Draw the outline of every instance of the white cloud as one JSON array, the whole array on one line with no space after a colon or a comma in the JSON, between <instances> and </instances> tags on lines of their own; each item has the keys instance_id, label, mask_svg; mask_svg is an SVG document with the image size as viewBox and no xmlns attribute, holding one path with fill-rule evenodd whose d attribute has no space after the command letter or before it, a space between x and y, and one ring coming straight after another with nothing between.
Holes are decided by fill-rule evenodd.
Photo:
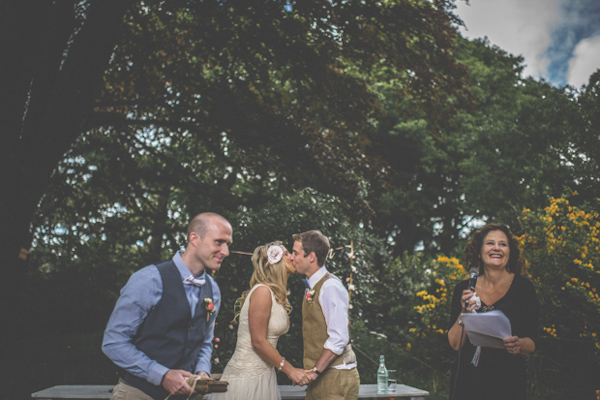
<instances>
[{"instance_id":1,"label":"white cloud","mask_svg":"<svg viewBox=\"0 0 600 400\"><path fill-rule=\"evenodd\" d=\"M491 43L514 55L522 55L525 59L524 76L532 76L536 78L547 77L550 60L545 52L552 43L551 33L554 27L559 23L561 16L560 0L470 0L468 7L463 0L457 2L456 14L465 22L466 30L461 28L461 33L468 38L482 38L487 36Z\"/></svg>"},{"instance_id":2,"label":"white cloud","mask_svg":"<svg viewBox=\"0 0 600 400\"><path fill-rule=\"evenodd\" d=\"M600 68L600 36L596 36L594 37L585 39L580 41L574 49L573 54L568 63L567 82L574 87L579 88L584 84L587 84L589 79L590 75Z\"/></svg>"}]
</instances>

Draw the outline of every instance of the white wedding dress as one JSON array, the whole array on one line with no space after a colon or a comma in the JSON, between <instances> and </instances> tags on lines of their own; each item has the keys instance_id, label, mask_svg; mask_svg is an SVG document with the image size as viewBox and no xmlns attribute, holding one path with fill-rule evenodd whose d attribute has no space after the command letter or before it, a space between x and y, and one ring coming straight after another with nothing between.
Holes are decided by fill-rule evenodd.
<instances>
[{"instance_id":1,"label":"white wedding dress","mask_svg":"<svg viewBox=\"0 0 600 400\"><path fill-rule=\"evenodd\" d=\"M236 347L233 355L227 364L220 380L229 382L227 392L211 394L208 398L212 400L280 400L281 396L278 389L276 372L274 367L265 361L256 353L252 347L248 321L248 313L251 294L259 286L266 286L259 283L251 289L241 309ZM289 321L287 313L283 306L277 302L271 290L272 305L267 334L267 340L276 348L279 337L287 332L289 328Z\"/></svg>"}]
</instances>

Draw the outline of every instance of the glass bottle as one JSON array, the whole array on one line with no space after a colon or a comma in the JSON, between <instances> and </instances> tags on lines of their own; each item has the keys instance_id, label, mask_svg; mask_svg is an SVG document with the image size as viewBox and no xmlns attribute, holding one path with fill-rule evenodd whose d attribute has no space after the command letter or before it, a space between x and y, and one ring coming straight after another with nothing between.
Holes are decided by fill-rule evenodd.
<instances>
[{"instance_id":1,"label":"glass bottle","mask_svg":"<svg viewBox=\"0 0 600 400\"><path fill-rule=\"evenodd\" d=\"M387 367L386 369L384 355L380 355L380 359L377 374L377 393L387 393L388 379Z\"/></svg>"}]
</instances>

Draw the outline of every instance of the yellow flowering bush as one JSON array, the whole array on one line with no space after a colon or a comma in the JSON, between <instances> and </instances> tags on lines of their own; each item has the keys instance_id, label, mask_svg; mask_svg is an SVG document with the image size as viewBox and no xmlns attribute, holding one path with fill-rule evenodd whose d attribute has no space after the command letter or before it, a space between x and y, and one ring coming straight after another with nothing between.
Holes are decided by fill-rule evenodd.
<instances>
[{"instance_id":1,"label":"yellow flowering bush","mask_svg":"<svg viewBox=\"0 0 600 400\"><path fill-rule=\"evenodd\" d=\"M536 285L542 306L540 341L536 355L541 371L545 369L546 380L558 388L562 386L585 387L591 392L595 375L597 380L600 361L600 313L600 222L599 214L600 198L591 203L582 203L575 194L569 198L553 198L548 206L538 211L524 209L522 213L523 233L519 238L529 264L528 273ZM553 375L543 365L555 365L560 372Z\"/></svg>"},{"instance_id":2,"label":"yellow flowering bush","mask_svg":"<svg viewBox=\"0 0 600 400\"><path fill-rule=\"evenodd\" d=\"M431 264L429 272L430 280L428 287L416 293L414 309L417 315L414 326L408 330L408 335L413 337L415 342L421 342L426 338L432 339L437 342L444 343L448 331L450 303L451 303L453 290L455 285L466 277L466 271L457 258L452 258L441 256ZM438 341L441 337L442 341Z\"/></svg>"},{"instance_id":3,"label":"yellow flowering bush","mask_svg":"<svg viewBox=\"0 0 600 400\"><path fill-rule=\"evenodd\" d=\"M566 198L553 198L549 206L539 212L523 210L523 221L525 225L525 233L520 237L530 264L530 274L539 287L544 305L543 318L547 326L554 326L554 337L576 340L586 338L593 349L598 349L598 337L584 335L585 327L591 324L600 331L600 266L600 221L598 212L592 207L584 205L574 206Z\"/></svg>"}]
</instances>

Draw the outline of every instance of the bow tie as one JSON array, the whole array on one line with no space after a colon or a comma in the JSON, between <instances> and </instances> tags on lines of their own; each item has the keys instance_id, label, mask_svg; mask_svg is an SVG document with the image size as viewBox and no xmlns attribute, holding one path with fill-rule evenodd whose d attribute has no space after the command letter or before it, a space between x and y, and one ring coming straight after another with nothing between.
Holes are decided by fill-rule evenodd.
<instances>
[{"instance_id":1,"label":"bow tie","mask_svg":"<svg viewBox=\"0 0 600 400\"><path fill-rule=\"evenodd\" d=\"M307 279L302 279L303 283L304 281L305 286L307 289L311 289L310 285Z\"/></svg>"},{"instance_id":2,"label":"bow tie","mask_svg":"<svg viewBox=\"0 0 600 400\"><path fill-rule=\"evenodd\" d=\"M182 282L185 284L197 286L201 286L205 283L205 279L202 279L196 278L192 275L191 275Z\"/></svg>"}]
</instances>

